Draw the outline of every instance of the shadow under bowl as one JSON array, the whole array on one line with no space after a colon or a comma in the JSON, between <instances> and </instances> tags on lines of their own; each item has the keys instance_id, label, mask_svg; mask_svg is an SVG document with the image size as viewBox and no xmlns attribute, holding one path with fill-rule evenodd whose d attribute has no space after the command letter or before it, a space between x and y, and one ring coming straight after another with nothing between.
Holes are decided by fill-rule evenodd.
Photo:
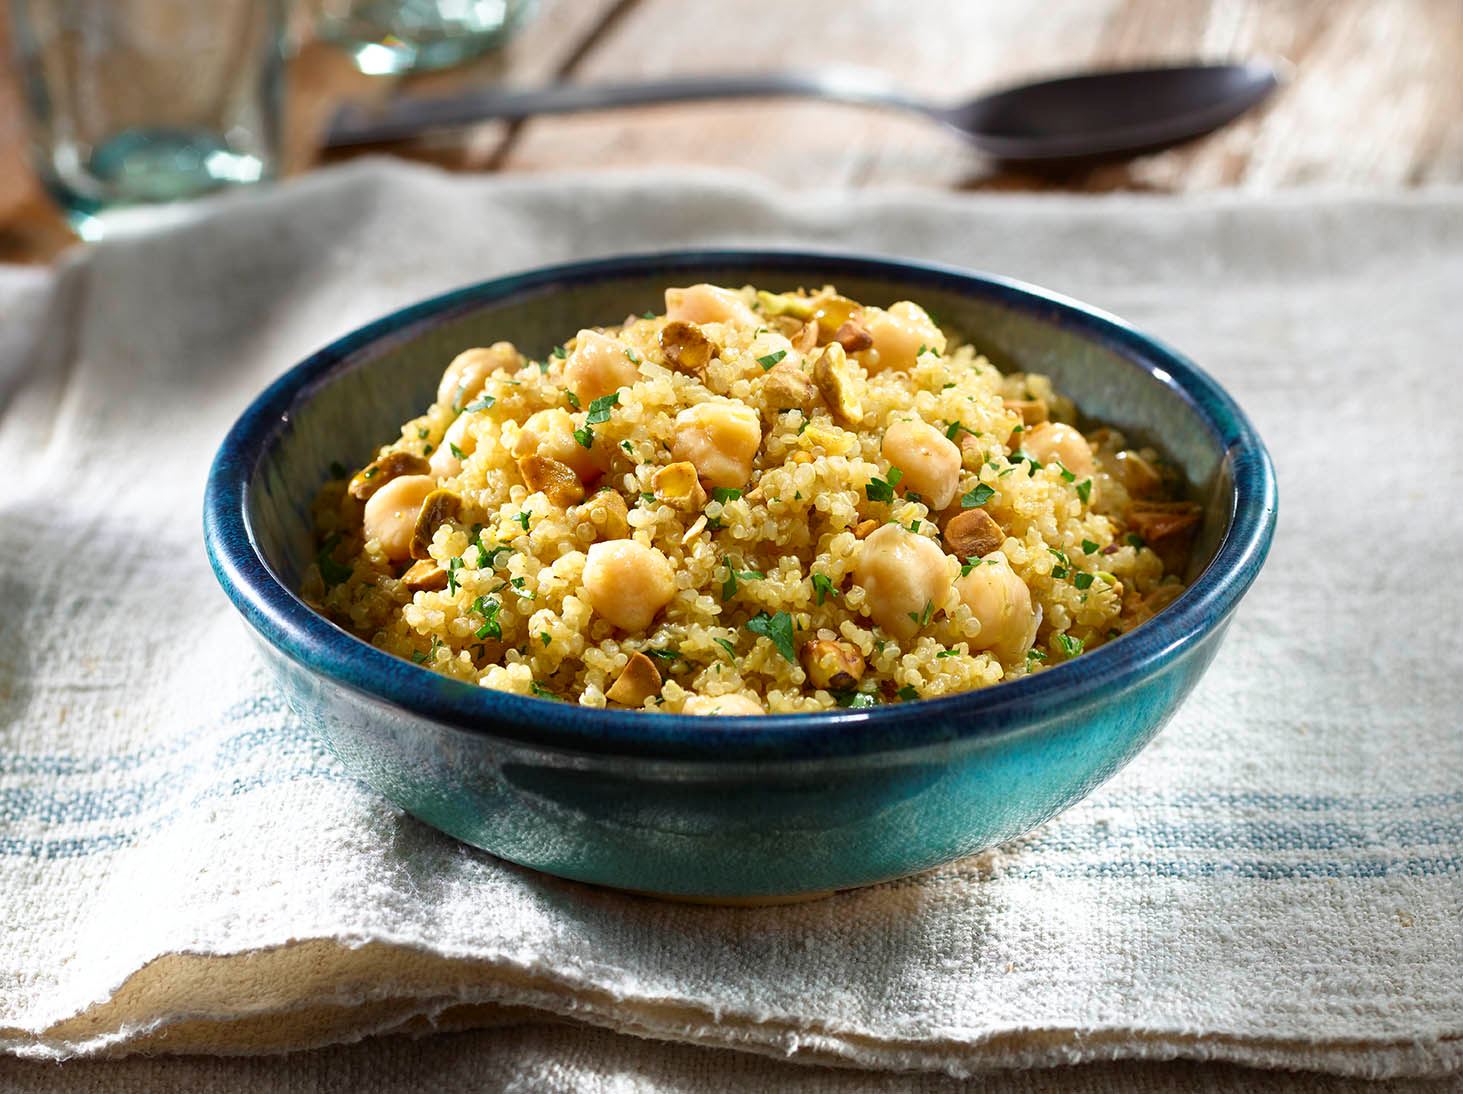
<instances>
[{"instance_id":1,"label":"shadow under bowl","mask_svg":"<svg viewBox=\"0 0 1463 1094\"><path fill-rule=\"evenodd\" d=\"M205 541L216 575L254 634L292 707L355 774L422 821L515 863L580 881L686 898L737 900L781 899L860 886L919 872L1018 836L1077 801L1127 763L1166 723L1212 660L1234 609L1264 562L1276 520L1276 480L1264 446L1235 402L1195 364L1112 316L1028 285L958 270L837 254L717 251L634 256L559 266L478 284L411 306L344 337L288 371L251 405L224 440L210 473L204 512ZM1182 470L1206 510L1185 593L1151 622L1100 648L1030 678L940 699L813 715L707 718L595 709L473 688L377 650L310 610L295 593L313 556L310 505L334 461L357 466L433 397L444 364L464 348L506 339L540 359L569 332L662 307L665 286L700 281L780 289L836 283L845 294L875 305L915 298L1002 368L1044 373L1089 416L1163 450Z\"/></svg>"}]
</instances>

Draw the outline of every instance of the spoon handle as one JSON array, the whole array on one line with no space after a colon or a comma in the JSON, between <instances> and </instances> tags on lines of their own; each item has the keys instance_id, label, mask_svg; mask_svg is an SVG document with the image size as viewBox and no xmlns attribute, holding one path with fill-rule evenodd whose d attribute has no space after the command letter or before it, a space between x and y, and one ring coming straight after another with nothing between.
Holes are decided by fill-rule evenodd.
<instances>
[{"instance_id":1,"label":"spoon handle","mask_svg":"<svg viewBox=\"0 0 1463 1094\"><path fill-rule=\"evenodd\" d=\"M669 102L766 97L803 97L932 113L931 107L902 93L879 71L840 67L817 70L679 77L644 82L578 85L558 84L526 89L485 88L446 98L402 98L376 108L347 103L330 121L325 144L332 147L377 143L408 138L428 128L463 125L488 120L520 120L539 115L568 113Z\"/></svg>"}]
</instances>

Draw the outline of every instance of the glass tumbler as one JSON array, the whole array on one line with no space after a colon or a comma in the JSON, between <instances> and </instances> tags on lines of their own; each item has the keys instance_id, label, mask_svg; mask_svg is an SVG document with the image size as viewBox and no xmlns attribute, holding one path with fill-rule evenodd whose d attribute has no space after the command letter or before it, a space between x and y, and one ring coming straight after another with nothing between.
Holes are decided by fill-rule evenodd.
<instances>
[{"instance_id":1,"label":"glass tumbler","mask_svg":"<svg viewBox=\"0 0 1463 1094\"><path fill-rule=\"evenodd\" d=\"M280 143L286 0L11 0L12 32L30 124L33 156L39 177L84 239L102 235L102 213L119 207L177 201L271 177L276 172Z\"/></svg>"},{"instance_id":2,"label":"glass tumbler","mask_svg":"<svg viewBox=\"0 0 1463 1094\"><path fill-rule=\"evenodd\" d=\"M459 64L500 45L528 14L533 0L321 0L317 36L346 49L362 73L379 75L438 69Z\"/></svg>"}]
</instances>

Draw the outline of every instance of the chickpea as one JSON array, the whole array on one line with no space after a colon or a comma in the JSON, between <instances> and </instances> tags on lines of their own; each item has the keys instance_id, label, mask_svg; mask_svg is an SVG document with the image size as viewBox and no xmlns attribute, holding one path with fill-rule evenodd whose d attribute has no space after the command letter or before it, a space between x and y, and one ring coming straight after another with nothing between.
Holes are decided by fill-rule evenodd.
<instances>
[{"instance_id":1,"label":"chickpea","mask_svg":"<svg viewBox=\"0 0 1463 1094\"><path fill-rule=\"evenodd\" d=\"M754 699L737 692L718 696L691 695L683 703L681 713L689 715L713 715L736 716L765 714L765 708Z\"/></svg>"},{"instance_id":2,"label":"chickpea","mask_svg":"<svg viewBox=\"0 0 1463 1094\"><path fill-rule=\"evenodd\" d=\"M591 330L582 330L578 333L575 349L566 362L564 374L565 384L581 403L585 404L635 382L640 374L637 365L627 356L626 347L615 339Z\"/></svg>"},{"instance_id":3,"label":"chickpea","mask_svg":"<svg viewBox=\"0 0 1463 1094\"><path fill-rule=\"evenodd\" d=\"M601 443L596 439L590 449L584 448L574 437L574 417L562 408L551 408L534 413L523 424L513 445L512 454L517 460L532 455L539 455L569 466L586 485L597 481L608 467L609 461Z\"/></svg>"},{"instance_id":4,"label":"chickpea","mask_svg":"<svg viewBox=\"0 0 1463 1094\"><path fill-rule=\"evenodd\" d=\"M933 511L942 510L949 506L957 491L962 462L961 450L939 430L920 420L896 421L886 430L882 444L882 453L888 462L903 472L901 486L920 495Z\"/></svg>"},{"instance_id":5,"label":"chickpea","mask_svg":"<svg viewBox=\"0 0 1463 1094\"><path fill-rule=\"evenodd\" d=\"M482 390L489 376L498 369L512 370L522 367L524 359L510 342L498 342L489 347L479 347L466 350L456 356L443 373L437 393L437 402L441 405L460 409Z\"/></svg>"},{"instance_id":6,"label":"chickpea","mask_svg":"<svg viewBox=\"0 0 1463 1094\"><path fill-rule=\"evenodd\" d=\"M886 311L873 308L865 309L860 320L872 342L872 347L859 353L859 360L870 374L895 369L908 371L914 367L921 345L943 353L946 342L944 335L923 309L909 301L900 301Z\"/></svg>"},{"instance_id":7,"label":"chickpea","mask_svg":"<svg viewBox=\"0 0 1463 1094\"><path fill-rule=\"evenodd\" d=\"M700 477L714 487L737 489L745 485L751 476L753 462L761 442L761 427L757 412L737 401L728 399L697 404L683 411L676 417L676 433L672 447L674 458L692 463Z\"/></svg>"},{"instance_id":8,"label":"chickpea","mask_svg":"<svg viewBox=\"0 0 1463 1094\"><path fill-rule=\"evenodd\" d=\"M900 639L911 638L929 617L943 606L949 589L950 560L933 541L894 524L884 524L865 538L854 571L855 581L865 590L869 614L886 632Z\"/></svg>"},{"instance_id":9,"label":"chickpea","mask_svg":"<svg viewBox=\"0 0 1463 1094\"><path fill-rule=\"evenodd\" d=\"M970 642L972 650L989 650L1005 661L1017 660L1030 647L1040 620L1039 612L1034 607L1029 589L1011 567L1003 552L995 551L985 557L983 561L955 583L956 593L981 624L981 632Z\"/></svg>"},{"instance_id":10,"label":"chickpea","mask_svg":"<svg viewBox=\"0 0 1463 1094\"><path fill-rule=\"evenodd\" d=\"M397 562L410 558L413 533L423 501L436 487L436 481L430 475L411 475L394 479L374 493L364 506L363 529L366 540L378 540L388 559Z\"/></svg>"},{"instance_id":11,"label":"chickpea","mask_svg":"<svg viewBox=\"0 0 1463 1094\"><path fill-rule=\"evenodd\" d=\"M666 315L669 320L678 320L696 324L711 323L727 323L751 327L758 325L758 319L739 294L734 291L705 283L683 288L669 288L665 290Z\"/></svg>"},{"instance_id":12,"label":"chickpea","mask_svg":"<svg viewBox=\"0 0 1463 1094\"><path fill-rule=\"evenodd\" d=\"M1020 440L1020 448L1043 464L1059 460L1064 467L1079 479L1091 478L1094 471L1094 462L1091 447L1079 431L1072 426L1060 423L1047 422L1016 435Z\"/></svg>"},{"instance_id":13,"label":"chickpea","mask_svg":"<svg viewBox=\"0 0 1463 1094\"><path fill-rule=\"evenodd\" d=\"M462 468L462 459L474 453L477 443L477 435L468 429L470 416L462 413L447 430L439 447L432 452L429 463L432 476L440 479L449 478L460 473ZM462 458L455 455L454 448L463 454Z\"/></svg>"},{"instance_id":14,"label":"chickpea","mask_svg":"<svg viewBox=\"0 0 1463 1094\"><path fill-rule=\"evenodd\" d=\"M675 594L675 576L671 564L661 552L629 539L598 542L589 547L583 577L585 591L592 609L622 631L632 632L643 631Z\"/></svg>"}]
</instances>

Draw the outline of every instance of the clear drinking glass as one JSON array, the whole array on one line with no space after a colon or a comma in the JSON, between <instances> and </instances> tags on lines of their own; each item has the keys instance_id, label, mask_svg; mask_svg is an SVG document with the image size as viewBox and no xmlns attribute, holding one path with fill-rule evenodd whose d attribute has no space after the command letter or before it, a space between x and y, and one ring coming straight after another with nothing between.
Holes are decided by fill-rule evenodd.
<instances>
[{"instance_id":1,"label":"clear drinking glass","mask_svg":"<svg viewBox=\"0 0 1463 1094\"><path fill-rule=\"evenodd\" d=\"M29 107L33 154L37 173L83 238L97 238L103 229L99 214L118 207L183 200L227 187L258 182L275 174L279 154L283 79L285 0L11 0L12 30L24 97Z\"/></svg>"},{"instance_id":2,"label":"clear drinking glass","mask_svg":"<svg viewBox=\"0 0 1463 1094\"><path fill-rule=\"evenodd\" d=\"M316 35L348 50L360 71L375 75L444 68L461 63L500 45L527 15L533 0L322 0Z\"/></svg>"}]
</instances>

